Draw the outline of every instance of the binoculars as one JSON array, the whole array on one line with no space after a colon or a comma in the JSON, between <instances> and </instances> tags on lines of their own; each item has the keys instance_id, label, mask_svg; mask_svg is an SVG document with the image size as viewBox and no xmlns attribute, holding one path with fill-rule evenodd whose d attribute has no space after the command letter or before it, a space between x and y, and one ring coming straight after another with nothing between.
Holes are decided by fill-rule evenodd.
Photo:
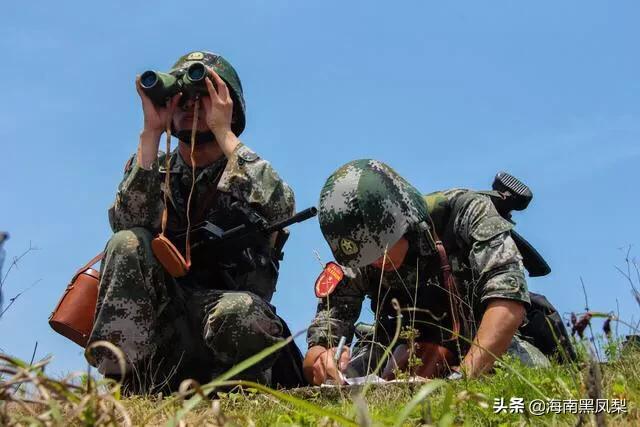
<instances>
[{"instance_id":1,"label":"binoculars","mask_svg":"<svg viewBox=\"0 0 640 427\"><path fill-rule=\"evenodd\" d=\"M205 83L205 79L208 74L204 63L197 62L190 65L186 70L175 73L164 73L151 70L148 70L141 74L140 80L141 86L144 92L156 106L165 106L167 101L179 92L184 93L180 102L183 103L190 99L194 99L201 95L208 95L208 91Z\"/></svg>"}]
</instances>

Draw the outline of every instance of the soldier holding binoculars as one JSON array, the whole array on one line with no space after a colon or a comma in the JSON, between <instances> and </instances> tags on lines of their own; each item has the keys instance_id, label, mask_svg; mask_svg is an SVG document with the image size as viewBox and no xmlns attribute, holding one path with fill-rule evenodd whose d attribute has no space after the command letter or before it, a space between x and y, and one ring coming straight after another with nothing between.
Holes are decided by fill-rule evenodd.
<instances>
[{"instance_id":1,"label":"soldier holding binoculars","mask_svg":"<svg viewBox=\"0 0 640 427\"><path fill-rule=\"evenodd\" d=\"M188 246L176 236L188 234L190 224L225 216L233 203L241 202L252 207L271 223L290 217L294 211L294 193L269 164L238 139L245 126L245 107L241 83L233 67L223 57L207 52L192 52L180 58L168 74L148 72L136 78L136 87L142 102L144 121L137 152L128 162L113 205L109 210L109 220L114 233L107 245L101 269L101 276L95 322L89 341L107 340L123 350L128 362L125 380L132 390L148 390L153 385L164 384L174 390L185 377L207 382L240 361L281 340L287 335L286 326L269 302L275 289L279 266L271 247L250 248L265 262L258 264L254 271L226 272L225 281L214 264L194 261L184 277L172 277L158 260L151 243L159 232L184 253ZM269 383L277 353L242 374L244 378ZM121 374L113 358L99 349L94 351L94 363L102 374L117 376ZM158 152L163 132L170 132L179 139L178 148L170 153ZM229 281L237 285L230 290Z\"/></svg>"}]
</instances>

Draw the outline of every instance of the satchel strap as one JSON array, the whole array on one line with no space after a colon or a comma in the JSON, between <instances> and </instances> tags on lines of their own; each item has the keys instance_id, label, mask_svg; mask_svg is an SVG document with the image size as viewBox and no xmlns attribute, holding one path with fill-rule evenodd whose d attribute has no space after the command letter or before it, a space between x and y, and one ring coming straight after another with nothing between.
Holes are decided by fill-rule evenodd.
<instances>
[{"instance_id":1,"label":"satchel strap","mask_svg":"<svg viewBox=\"0 0 640 427\"><path fill-rule=\"evenodd\" d=\"M99 253L79 269L75 274L72 280L72 282L74 281L77 276L94 265L95 264L103 259L105 255L105 254L104 250L103 252Z\"/></svg>"}]
</instances>

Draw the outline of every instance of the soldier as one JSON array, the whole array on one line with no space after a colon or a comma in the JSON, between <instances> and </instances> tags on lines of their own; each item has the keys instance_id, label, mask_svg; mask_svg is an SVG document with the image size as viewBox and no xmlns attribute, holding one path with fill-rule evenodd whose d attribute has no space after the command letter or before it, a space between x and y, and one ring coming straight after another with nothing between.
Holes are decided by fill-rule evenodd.
<instances>
[{"instance_id":1,"label":"soldier","mask_svg":"<svg viewBox=\"0 0 640 427\"><path fill-rule=\"evenodd\" d=\"M138 75L135 85L142 102L144 121L137 152L128 162L114 202L109 211L109 221L114 234L108 242L101 268L101 277L94 327L88 343L105 339L122 349L127 359L126 379L133 390L145 391L164 385L174 390L185 377L205 382L226 371L236 363L282 340L287 336L286 326L269 303L274 292L278 273L278 263L272 247L252 248L261 261L253 272L233 275L232 281L237 287L230 290L228 275L224 278L215 266L215 260L195 260L187 276L175 278L167 274L152 251L152 240L160 230L163 210L167 216L165 233L172 243L184 251L184 235L188 223L214 218L217 224L233 221L228 215L231 204L238 201L250 206L271 222L288 218L294 211L294 194L267 161L237 139L245 125L245 105L240 81L233 67L221 56L207 52L193 52L181 57L169 73L180 74L197 60L206 65L209 75L206 79L208 95L201 98L194 147L190 145L197 101L177 94L163 107L156 106L144 92ZM117 363L105 350L97 349L90 358L99 371L108 376L120 376ZM269 383L271 368L278 355L272 355L242 374L243 378ZM169 121L174 134L179 138L178 148L169 154L158 153L159 141ZM166 174L170 174L169 186L164 185ZM188 213L188 197L192 190L193 194ZM170 166L168 171L164 166L168 154ZM195 165L190 161L192 148Z\"/></svg>"},{"instance_id":2,"label":"soldier","mask_svg":"<svg viewBox=\"0 0 640 427\"><path fill-rule=\"evenodd\" d=\"M489 197L469 190L455 189L425 197L391 168L377 160L355 160L341 167L327 179L320 196L319 219L322 232L338 264L330 264L317 282L316 291L324 286L315 316L307 337L309 348L304 361L304 372L308 381L318 385L329 379L342 379L336 365L349 376L360 376L373 371L395 332L398 312L392 303L393 298L399 303L403 336L394 354L402 359L397 350L407 346L411 340L405 332L413 330L417 356L430 365L434 355L441 355L440 367L446 363L454 369L450 378L475 377L491 368L495 360L508 350L528 364L547 364L548 360L539 350L515 336L524 319L529 300L521 256L510 234L513 225L498 214ZM376 320L373 342L358 342L353 359L347 346L340 355L336 355L336 344L342 335L351 342L364 297L369 297ZM394 364L388 361L384 376L392 379ZM406 350L404 360L396 360L397 368L407 368ZM426 368L433 375L444 371L433 366ZM327 288L323 280L332 277L335 283Z\"/></svg>"}]
</instances>

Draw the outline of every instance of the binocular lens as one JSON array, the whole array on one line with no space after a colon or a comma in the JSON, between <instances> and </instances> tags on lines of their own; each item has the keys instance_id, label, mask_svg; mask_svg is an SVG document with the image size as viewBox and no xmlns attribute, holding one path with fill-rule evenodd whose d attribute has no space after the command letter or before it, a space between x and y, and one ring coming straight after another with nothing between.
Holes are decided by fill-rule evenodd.
<instances>
[{"instance_id":1,"label":"binocular lens","mask_svg":"<svg viewBox=\"0 0 640 427\"><path fill-rule=\"evenodd\" d=\"M206 70L205 67L203 63L195 63L190 66L189 67L187 71L188 78L192 81L198 81L203 80L206 74Z\"/></svg>"},{"instance_id":2,"label":"binocular lens","mask_svg":"<svg viewBox=\"0 0 640 427\"><path fill-rule=\"evenodd\" d=\"M157 74L153 71L146 71L141 75L140 82L143 88L151 88L157 83L158 79L158 78Z\"/></svg>"}]
</instances>

